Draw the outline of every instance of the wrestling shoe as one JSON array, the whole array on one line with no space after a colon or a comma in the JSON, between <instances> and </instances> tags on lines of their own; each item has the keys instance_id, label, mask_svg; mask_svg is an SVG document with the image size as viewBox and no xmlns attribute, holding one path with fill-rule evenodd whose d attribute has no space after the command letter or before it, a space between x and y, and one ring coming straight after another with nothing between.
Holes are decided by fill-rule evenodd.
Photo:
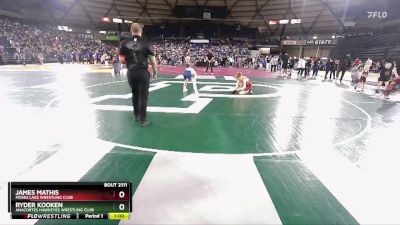
<instances>
[{"instance_id":1,"label":"wrestling shoe","mask_svg":"<svg viewBox=\"0 0 400 225\"><path fill-rule=\"evenodd\" d=\"M146 120L141 122L140 123L140 127L145 127L151 124L150 123L148 120Z\"/></svg>"}]
</instances>

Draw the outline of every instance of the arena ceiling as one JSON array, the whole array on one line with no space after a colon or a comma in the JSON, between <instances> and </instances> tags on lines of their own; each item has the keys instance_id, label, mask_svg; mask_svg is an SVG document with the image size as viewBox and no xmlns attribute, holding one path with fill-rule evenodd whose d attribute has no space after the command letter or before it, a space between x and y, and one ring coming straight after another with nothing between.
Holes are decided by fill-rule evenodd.
<instances>
[{"instance_id":1,"label":"arena ceiling","mask_svg":"<svg viewBox=\"0 0 400 225\"><path fill-rule=\"evenodd\" d=\"M302 24L287 25L287 32L307 34L329 31L340 33L345 29L345 21L351 20L354 21L358 19L357 26L371 26L371 22L363 20L351 15L354 11L381 6L386 0L375 1L373 0L24 0L16 1L0 0L2 5L4 1L14 2L14 6L18 12L31 17L38 17L50 20L57 24L68 25L79 25L95 27L99 27L101 18L106 16L111 17L117 17L130 18L134 21L139 21L145 24L161 24L166 22L171 23L179 21L174 14L174 9L177 5L194 6L202 6L206 7L219 6L226 7L228 15L223 23L258 28L263 31L272 34L279 32L278 25L268 25L269 20L298 18L302 18Z\"/></svg>"}]
</instances>

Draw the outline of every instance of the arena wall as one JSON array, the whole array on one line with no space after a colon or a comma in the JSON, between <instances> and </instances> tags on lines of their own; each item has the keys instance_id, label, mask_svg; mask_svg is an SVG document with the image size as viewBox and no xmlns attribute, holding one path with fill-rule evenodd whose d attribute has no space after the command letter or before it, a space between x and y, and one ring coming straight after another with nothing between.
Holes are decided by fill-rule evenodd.
<instances>
[{"instance_id":1,"label":"arena wall","mask_svg":"<svg viewBox=\"0 0 400 225\"><path fill-rule=\"evenodd\" d=\"M335 47L327 46L320 46L319 48L314 46L310 47L302 46L284 46L283 50L284 50L291 56L299 57L300 56L311 56L322 57L329 57L331 50Z\"/></svg>"}]
</instances>

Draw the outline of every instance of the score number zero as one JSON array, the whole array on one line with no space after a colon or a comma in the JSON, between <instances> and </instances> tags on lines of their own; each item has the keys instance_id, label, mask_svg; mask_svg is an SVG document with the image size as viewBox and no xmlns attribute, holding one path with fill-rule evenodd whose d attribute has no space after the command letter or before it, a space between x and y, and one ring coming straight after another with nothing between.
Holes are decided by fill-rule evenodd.
<instances>
[{"instance_id":1,"label":"score number zero","mask_svg":"<svg viewBox=\"0 0 400 225\"><path fill-rule=\"evenodd\" d=\"M104 187L128 187L128 184L126 183L104 183ZM123 191L119 191L118 196L119 198L123 199L125 196L125 192ZM125 209L125 205L123 204L119 204L119 210L124 211Z\"/></svg>"}]
</instances>

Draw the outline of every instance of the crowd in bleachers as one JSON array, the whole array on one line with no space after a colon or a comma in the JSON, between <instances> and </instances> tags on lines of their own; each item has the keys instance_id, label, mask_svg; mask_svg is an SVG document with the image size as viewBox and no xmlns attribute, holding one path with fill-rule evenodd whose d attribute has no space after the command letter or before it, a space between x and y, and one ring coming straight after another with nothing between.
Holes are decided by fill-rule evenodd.
<instances>
[{"instance_id":1,"label":"crowd in bleachers","mask_svg":"<svg viewBox=\"0 0 400 225\"><path fill-rule=\"evenodd\" d=\"M356 56L362 60L366 60L368 58L376 59L391 58L395 60L400 60L399 50L400 42L400 33L388 32L390 33L378 34L371 34L373 33L358 35L348 35L344 38L339 40L337 45L333 52L332 52L335 57L341 57L347 54L354 56Z\"/></svg>"},{"instance_id":2,"label":"crowd in bleachers","mask_svg":"<svg viewBox=\"0 0 400 225\"><path fill-rule=\"evenodd\" d=\"M50 59L64 63L78 62L85 63L104 63L109 60L117 58L118 48L114 45L79 36L75 33L64 31L60 31L57 27L45 25L38 26L5 19L0 20L0 54L3 59L9 58L8 62L21 63L37 63L41 64ZM195 63L201 63L209 51L213 52L215 58L215 62L220 65L243 66L246 59L248 59L249 51L245 43L226 40L211 41L209 44L196 44L190 43L186 40L159 39L154 41L154 45L158 56L158 62L162 64L177 65L183 62L183 58L187 56L191 56L191 61Z\"/></svg>"},{"instance_id":3,"label":"crowd in bleachers","mask_svg":"<svg viewBox=\"0 0 400 225\"><path fill-rule=\"evenodd\" d=\"M18 63L37 63L41 64L48 59L55 59L64 62L92 62L110 58L118 53L118 48L114 46L105 44L94 40L83 37L79 37L76 33L72 33L65 31L61 31L56 27L44 25L40 27L15 21L11 21L7 19L0 20L0 53L3 59L8 57L17 62Z\"/></svg>"},{"instance_id":4,"label":"crowd in bleachers","mask_svg":"<svg viewBox=\"0 0 400 225\"><path fill-rule=\"evenodd\" d=\"M113 59L117 59L118 50L117 43L112 44L81 37L75 33L64 31L60 31L57 27L46 25L36 25L5 19L0 19L0 55L6 63L17 63L21 64L30 63L36 63L41 64L45 62L56 61L68 63L76 62L87 63L103 63ZM206 56L209 52L213 53L216 66L232 66L239 67L256 65L254 58L249 57L249 52L248 43L244 41L237 41L226 39L211 40L209 44L201 44L189 43L188 39L159 38L152 40L157 54L157 59L159 64L174 65L183 64L185 57L189 56L192 62L198 65L204 65Z\"/></svg>"},{"instance_id":5,"label":"crowd in bleachers","mask_svg":"<svg viewBox=\"0 0 400 225\"><path fill-rule=\"evenodd\" d=\"M194 65L203 66L207 64L207 55L212 54L214 66L222 66L243 67L268 70L275 72L287 67L288 71L297 71L297 76L305 78L314 77L321 71L325 71L325 79L336 79L343 80L343 72L352 70L352 62L346 57L328 58L304 57L298 59L294 57L273 55L265 56L250 56L249 45L255 45L244 40L224 39L210 39L210 43L202 44L190 43L189 39L163 38L152 39L157 56L158 63L164 65L183 65L189 59ZM84 37L72 32L60 31L57 27L46 25L39 26L0 18L0 58L10 57L18 63L37 63L41 64L51 58L63 63L105 63L118 58L118 50L117 43L111 44ZM382 73L384 63L382 54L376 55L376 61L372 61L368 67L370 72ZM344 42L338 47L361 47L360 42L350 38ZM391 42L396 41L387 38L391 35L382 35L373 39ZM375 47L369 38L364 38L364 43ZM361 53L360 56L366 57Z\"/></svg>"},{"instance_id":6,"label":"crowd in bleachers","mask_svg":"<svg viewBox=\"0 0 400 225\"><path fill-rule=\"evenodd\" d=\"M185 57L189 56L191 62L198 65L206 62L206 56L210 51L213 55L216 66L244 66L239 62L249 58L249 54L250 54L245 42L235 42L228 39L214 41L212 39L210 43L204 44L191 43L187 40L163 39L153 41L154 47L157 54L158 63L173 65L183 64Z\"/></svg>"}]
</instances>

